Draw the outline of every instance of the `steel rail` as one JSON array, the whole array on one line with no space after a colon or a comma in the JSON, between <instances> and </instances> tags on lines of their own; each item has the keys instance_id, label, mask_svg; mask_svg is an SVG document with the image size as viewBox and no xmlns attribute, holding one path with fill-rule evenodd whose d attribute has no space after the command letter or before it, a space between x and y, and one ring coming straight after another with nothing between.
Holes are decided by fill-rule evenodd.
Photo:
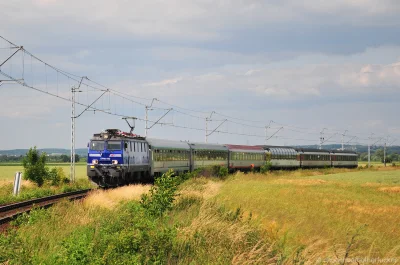
<instances>
[{"instance_id":1,"label":"steel rail","mask_svg":"<svg viewBox=\"0 0 400 265\"><path fill-rule=\"evenodd\" d=\"M35 207L48 207L60 201L61 199L66 198L73 200L79 199L85 197L91 189L82 190L64 193L34 199L16 203L4 205L0 206L0 224L8 223L14 218L19 215L31 211Z\"/></svg>"}]
</instances>

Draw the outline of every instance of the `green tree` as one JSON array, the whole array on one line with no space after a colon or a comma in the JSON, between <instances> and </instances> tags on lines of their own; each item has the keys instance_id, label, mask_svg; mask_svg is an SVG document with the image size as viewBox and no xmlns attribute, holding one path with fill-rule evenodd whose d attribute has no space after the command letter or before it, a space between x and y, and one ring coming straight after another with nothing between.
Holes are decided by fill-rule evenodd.
<instances>
[{"instance_id":1,"label":"green tree","mask_svg":"<svg viewBox=\"0 0 400 265\"><path fill-rule=\"evenodd\" d=\"M383 149L379 149L377 150L376 150L374 154L377 158L378 160L383 162L384 158L384 151Z\"/></svg>"},{"instance_id":2,"label":"green tree","mask_svg":"<svg viewBox=\"0 0 400 265\"><path fill-rule=\"evenodd\" d=\"M30 149L26 155L23 160L24 174L24 179L30 180L34 182L39 186L42 186L44 182L47 177L47 173L48 171L46 167L46 153L39 153L35 146L34 148L30 148Z\"/></svg>"},{"instance_id":3,"label":"green tree","mask_svg":"<svg viewBox=\"0 0 400 265\"><path fill-rule=\"evenodd\" d=\"M61 161L64 162L69 162L70 161L70 157L64 154L60 156Z\"/></svg>"},{"instance_id":4,"label":"green tree","mask_svg":"<svg viewBox=\"0 0 400 265\"><path fill-rule=\"evenodd\" d=\"M360 155L360 161L368 161L368 153L366 152L362 153Z\"/></svg>"},{"instance_id":5,"label":"green tree","mask_svg":"<svg viewBox=\"0 0 400 265\"><path fill-rule=\"evenodd\" d=\"M75 162L79 162L80 160L80 156L77 154L75 154Z\"/></svg>"}]
</instances>

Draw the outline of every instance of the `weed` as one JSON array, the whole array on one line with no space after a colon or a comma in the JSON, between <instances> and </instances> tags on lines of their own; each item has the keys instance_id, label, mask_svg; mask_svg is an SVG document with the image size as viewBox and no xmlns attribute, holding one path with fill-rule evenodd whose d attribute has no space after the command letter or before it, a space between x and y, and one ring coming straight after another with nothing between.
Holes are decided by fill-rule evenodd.
<instances>
[{"instance_id":1,"label":"weed","mask_svg":"<svg viewBox=\"0 0 400 265\"><path fill-rule=\"evenodd\" d=\"M264 174L268 173L271 169L272 167L272 162L270 161L268 161L264 164L266 165L261 166L260 171L260 173Z\"/></svg>"}]
</instances>

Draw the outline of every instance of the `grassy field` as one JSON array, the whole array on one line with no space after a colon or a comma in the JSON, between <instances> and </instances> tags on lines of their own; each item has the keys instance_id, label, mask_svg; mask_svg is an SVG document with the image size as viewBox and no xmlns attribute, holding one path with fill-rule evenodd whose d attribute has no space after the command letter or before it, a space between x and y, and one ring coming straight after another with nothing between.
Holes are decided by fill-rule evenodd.
<instances>
[{"instance_id":1,"label":"grassy field","mask_svg":"<svg viewBox=\"0 0 400 265\"><path fill-rule=\"evenodd\" d=\"M0 182L5 181L13 181L16 172L18 171L23 172L23 168L22 165L16 165L8 164L4 165L0 164ZM82 179L87 177L86 172L86 163L77 163L76 166L76 178L78 179ZM70 171L70 167L69 163L62 163L52 164L51 163L47 164L49 168L55 167L62 167L64 171L64 173L68 176Z\"/></svg>"},{"instance_id":2,"label":"grassy field","mask_svg":"<svg viewBox=\"0 0 400 265\"><path fill-rule=\"evenodd\" d=\"M224 180L213 178L192 178L180 185L176 201L165 216L156 217L147 213L138 202L142 193L147 193L151 187L138 185L109 190L97 190L84 200L59 204L46 211L39 210L20 220L17 229L5 236L0 235L0 246L5 250L0 255L0 261L12 264L148 264L152 263L167 264L342 264L347 254L347 264L369 264L364 260L388 259L384 264L399 264L400 257L400 167L375 167L371 169L335 169L276 171L267 174L237 173ZM165 190L156 196L161 204L165 203L164 197L169 191ZM355 257L364 261L357 263Z\"/></svg>"},{"instance_id":3,"label":"grassy field","mask_svg":"<svg viewBox=\"0 0 400 265\"><path fill-rule=\"evenodd\" d=\"M16 197L12 195L13 191L13 183L15 174L17 171L24 172L22 165L0 165L0 204L4 204L14 202L41 197L47 196L59 193L75 190L88 188L93 186L88 180L86 173L86 164L80 163L76 165L76 182L62 185L57 187L46 184L41 187L39 187L32 182L27 180L23 180L22 183L20 194ZM56 167L60 167L63 169L65 176L69 177L70 168L69 164L65 163L61 164L48 164L48 168Z\"/></svg>"},{"instance_id":4,"label":"grassy field","mask_svg":"<svg viewBox=\"0 0 400 265\"><path fill-rule=\"evenodd\" d=\"M333 257L338 256L343 257L351 237L357 235L351 250L352 256L365 257L400 257L400 170L382 169L372 171L355 171L324 175L328 172L315 172L310 170L271 174L267 176L259 174L238 174L223 185L217 197L217 201L231 209L241 208L248 215L252 215L255 222L273 236L285 242L287 253L292 253L301 246L305 247L311 256L317 257L328 256Z\"/></svg>"}]
</instances>

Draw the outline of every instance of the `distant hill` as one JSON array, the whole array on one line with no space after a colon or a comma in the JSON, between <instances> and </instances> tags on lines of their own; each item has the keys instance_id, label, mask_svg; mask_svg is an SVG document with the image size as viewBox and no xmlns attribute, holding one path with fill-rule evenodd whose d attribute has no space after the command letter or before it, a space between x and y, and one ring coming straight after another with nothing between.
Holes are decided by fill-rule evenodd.
<instances>
[{"instance_id":1,"label":"distant hill","mask_svg":"<svg viewBox=\"0 0 400 265\"><path fill-rule=\"evenodd\" d=\"M26 154L29 150L30 149L14 149L10 150L0 150L0 155L15 156L22 156ZM70 155L70 149L50 148L46 148L42 149L37 149L41 152L45 152L50 155L51 154L60 154ZM76 154L77 154L81 156L86 156L87 154L87 148L80 148L76 149Z\"/></svg>"}]
</instances>

